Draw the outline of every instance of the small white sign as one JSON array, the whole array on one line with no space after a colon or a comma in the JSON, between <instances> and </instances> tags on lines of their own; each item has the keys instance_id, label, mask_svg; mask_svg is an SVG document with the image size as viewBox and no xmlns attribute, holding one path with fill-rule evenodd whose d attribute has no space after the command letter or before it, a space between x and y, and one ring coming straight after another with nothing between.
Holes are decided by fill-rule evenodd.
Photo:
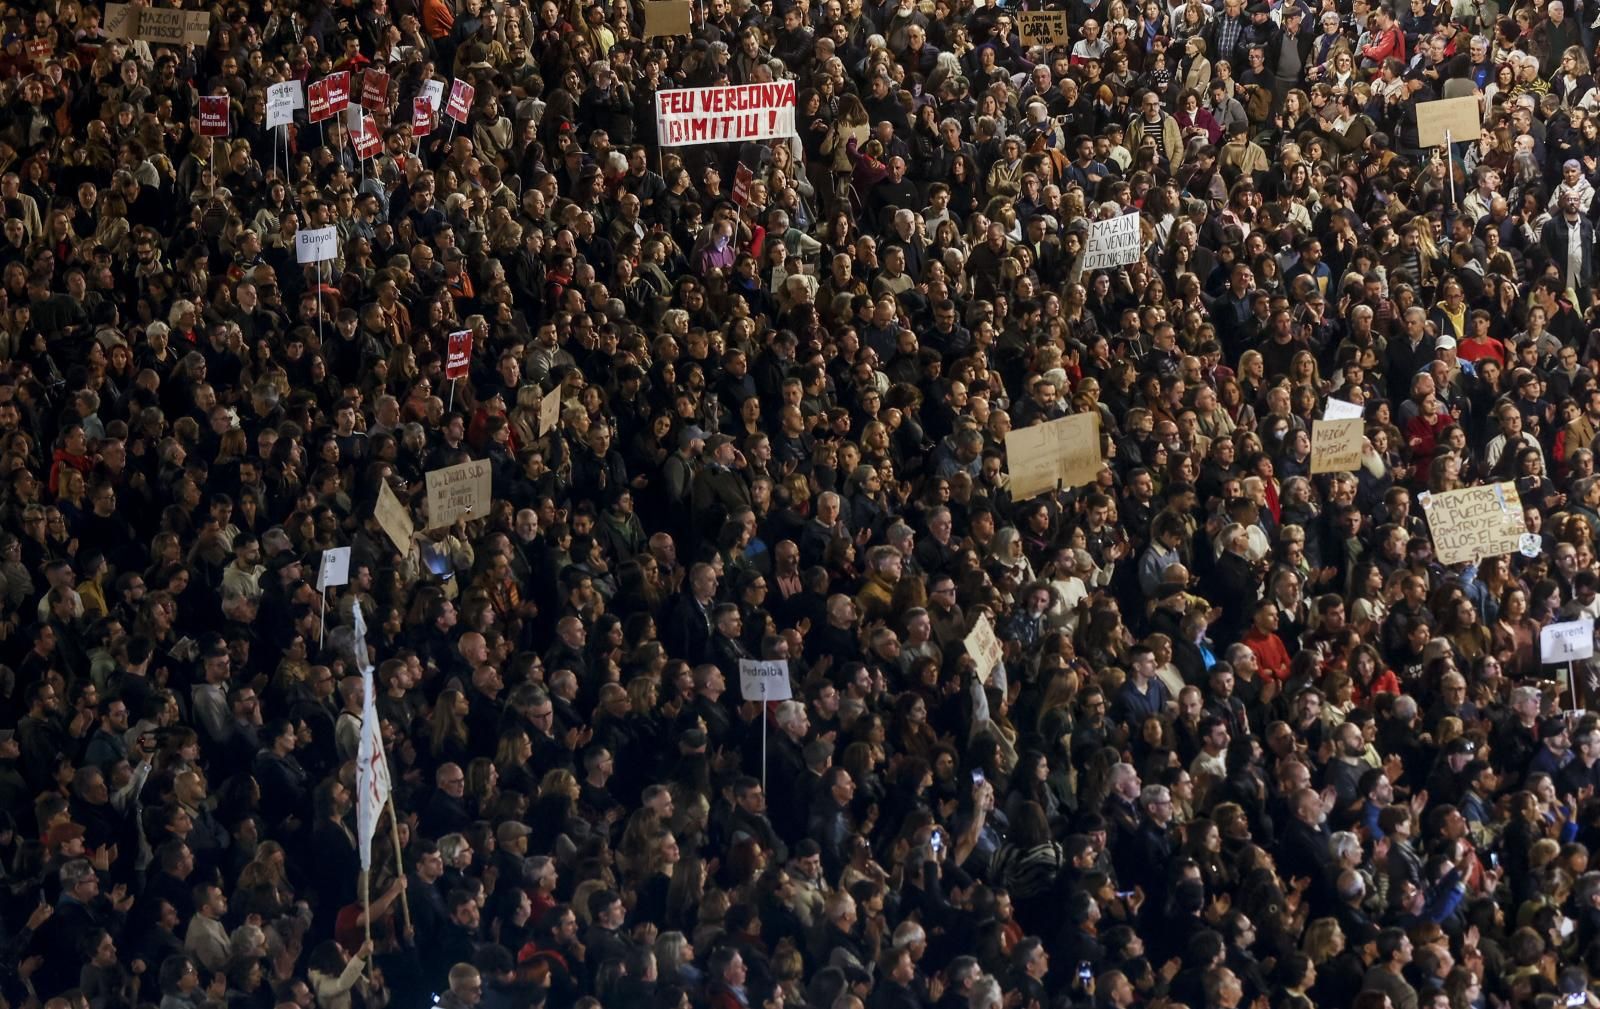
<instances>
[{"instance_id":1,"label":"small white sign","mask_svg":"<svg viewBox=\"0 0 1600 1009\"><path fill-rule=\"evenodd\" d=\"M444 107L444 82L436 79L431 79L422 85L417 96L427 99L432 109L438 110Z\"/></svg>"},{"instance_id":2,"label":"small white sign","mask_svg":"<svg viewBox=\"0 0 1600 1009\"><path fill-rule=\"evenodd\" d=\"M267 90L267 101L265 125L270 128L292 124L294 111L303 105L303 96L300 83L297 79L271 85Z\"/></svg>"},{"instance_id":3,"label":"small white sign","mask_svg":"<svg viewBox=\"0 0 1600 1009\"><path fill-rule=\"evenodd\" d=\"M741 694L745 699L762 702L788 700L793 697L788 664L785 660L760 661L754 660L740 660L740 680Z\"/></svg>"},{"instance_id":4,"label":"small white sign","mask_svg":"<svg viewBox=\"0 0 1600 1009\"><path fill-rule=\"evenodd\" d=\"M336 226L328 226L320 229L300 230L296 232L296 246L297 262L302 264L333 260L338 256L338 239Z\"/></svg>"},{"instance_id":5,"label":"small white sign","mask_svg":"<svg viewBox=\"0 0 1600 1009\"><path fill-rule=\"evenodd\" d=\"M317 585L318 591L324 591L329 588L341 586L348 584L351 558L351 547L339 547L326 550L322 553Z\"/></svg>"},{"instance_id":6,"label":"small white sign","mask_svg":"<svg viewBox=\"0 0 1600 1009\"><path fill-rule=\"evenodd\" d=\"M1588 617L1577 620L1547 625L1541 629L1540 639L1541 659L1544 664L1561 664L1591 658L1594 653L1594 621Z\"/></svg>"},{"instance_id":7,"label":"small white sign","mask_svg":"<svg viewBox=\"0 0 1600 1009\"><path fill-rule=\"evenodd\" d=\"M1084 250L1082 272L1086 274L1096 270L1119 267L1136 262L1141 258L1142 248L1139 212L1091 222L1089 236Z\"/></svg>"},{"instance_id":8,"label":"small white sign","mask_svg":"<svg viewBox=\"0 0 1600 1009\"><path fill-rule=\"evenodd\" d=\"M1323 420L1362 419L1364 415L1362 406L1343 400L1330 397L1324 411Z\"/></svg>"}]
</instances>

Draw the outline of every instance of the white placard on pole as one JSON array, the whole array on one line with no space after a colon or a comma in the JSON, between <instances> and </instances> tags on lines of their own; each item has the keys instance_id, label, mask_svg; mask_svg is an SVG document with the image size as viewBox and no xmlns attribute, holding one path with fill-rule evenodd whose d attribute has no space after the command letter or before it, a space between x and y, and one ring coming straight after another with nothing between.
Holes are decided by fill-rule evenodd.
<instances>
[{"instance_id":1,"label":"white placard on pole","mask_svg":"<svg viewBox=\"0 0 1600 1009\"><path fill-rule=\"evenodd\" d=\"M1594 623L1592 619L1585 617L1577 620L1549 624L1542 628L1540 634L1541 661L1545 664L1559 664L1592 658L1594 651Z\"/></svg>"},{"instance_id":2,"label":"white placard on pole","mask_svg":"<svg viewBox=\"0 0 1600 1009\"><path fill-rule=\"evenodd\" d=\"M763 791L766 787L767 755L768 702L792 699L792 685L790 679L788 662L781 660L771 660L765 661L742 659L739 666L741 696L748 701L757 701L761 704L762 720L762 737L761 776Z\"/></svg>"},{"instance_id":3,"label":"white placard on pole","mask_svg":"<svg viewBox=\"0 0 1600 1009\"><path fill-rule=\"evenodd\" d=\"M294 111L303 105L300 81L290 80L269 86L267 90L267 100L265 124L268 128L286 126L292 123Z\"/></svg>"},{"instance_id":4,"label":"white placard on pole","mask_svg":"<svg viewBox=\"0 0 1600 1009\"><path fill-rule=\"evenodd\" d=\"M788 700L793 698L788 662L784 660L741 660L739 667L741 695L745 700L763 702Z\"/></svg>"},{"instance_id":5,"label":"white placard on pole","mask_svg":"<svg viewBox=\"0 0 1600 1009\"><path fill-rule=\"evenodd\" d=\"M302 264L334 260L338 254L338 237L336 225L317 229L303 229L296 232L296 247L297 263Z\"/></svg>"},{"instance_id":6,"label":"white placard on pole","mask_svg":"<svg viewBox=\"0 0 1600 1009\"><path fill-rule=\"evenodd\" d=\"M317 585L319 591L348 584L351 558L351 546L327 549L322 553Z\"/></svg>"}]
</instances>

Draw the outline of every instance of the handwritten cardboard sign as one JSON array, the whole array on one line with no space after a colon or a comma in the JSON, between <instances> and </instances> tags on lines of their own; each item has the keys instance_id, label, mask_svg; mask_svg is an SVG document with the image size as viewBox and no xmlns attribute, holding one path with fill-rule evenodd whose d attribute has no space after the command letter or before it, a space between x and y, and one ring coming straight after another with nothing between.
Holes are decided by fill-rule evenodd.
<instances>
[{"instance_id":1,"label":"handwritten cardboard sign","mask_svg":"<svg viewBox=\"0 0 1600 1009\"><path fill-rule=\"evenodd\" d=\"M373 516L399 552L408 557L412 549L415 527L409 511L386 482L380 482L380 488Z\"/></svg>"},{"instance_id":2,"label":"handwritten cardboard sign","mask_svg":"<svg viewBox=\"0 0 1600 1009\"><path fill-rule=\"evenodd\" d=\"M1051 46L1065 44L1068 40L1067 12L1063 10L1049 10L1047 11L1015 11L1014 16L1020 42L1024 45L1044 45Z\"/></svg>"},{"instance_id":3,"label":"handwritten cardboard sign","mask_svg":"<svg viewBox=\"0 0 1600 1009\"><path fill-rule=\"evenodd\" d=\"M643 37L647 39L658 37L684 36L692 34L692 0L646 0L643 4L645 13Z\"/></svg>"},{"instance_id":4,"label":"handwritten cardboard sign","mask_svg":"<svg viewBox=\"0 0 1600 1009\"><path fill-rule=\"evenodd\" d=\"M788 700L793 697L788 665L785 660L773 660L763 661L744 659L739 662L740 694L745 700L762 702Z\"/></svg>"},{"instance_id":5,"label":"handwritten cardboard sign","mask_svg":"<svg viewBox=\"0 0 1600 1009\"><path fill-rule=\"evenodd\" d=\"M1515 484L1510 481L1432 494L1425 491L1417 497L1428 523L1436 557L1441 564L1451 565L1518 551L1523 535L1527 530Z\"/></svg>"},{"instance_id":6,"label":"handwritten cardboard sign","mask_svg":"<svg viewBox=\"0 0 1600 1009\"><path fill-rule=\"evenodd\" d=\"M187 11L164 7L146 7L120 3L108 3L105 8L103 23L107 35L113 38L139 40L153 43L177 46L188 44L203 46L209 42L211 31L211 15L209 11Z\"/></svg>"},{"instance_id":7,"label":"handwritten cardboard sign","mask_svg":"<svg viewBox=\"0 0 1600 1009\"><path fill-rule=\"evenodd\" d=\"M486 460L475 460L427 472L426 479L428 510L427 530L450 526L460 519L473 519L487 516L491 500L491 482L490 463Z\"/></svg>"},{"instance_id":8,"label":"handwritten cardboard sign","mask_svg":"<svg viewBox=\"0 0 1600 1009\"><path fill-rule=\"evenodd\" d=\"M1140 217L1139 213L1128 213L1105 220L1091 221L1089 238L1084 251L1082 271L1086 273L1096 270L1119 267L1137 262L1142 254L1141 244Z\"/></svg>"},{"instance_id":9,"label":"handwritten cardboard sign","mask_svg":"<svg viewBox=\"0 0 1600 1009\"><path fill-rule=\"evenodd\" d=\"M298 108L303 107L304 101L300 83L297 79L270 85L267 89L266 127L271 128L290 125L293 121L293 113Z\"/></svg>"},{"instance_id":10,"label":"handwritten cardboard sign","mask_svg":"<svg viewBox=\"0 0 1600 1009\"><path fill-rule=\"evenodd\" d=\"M1447 132L1452 141L1475 140L1479 137L1482 108L1478 97L1473 94L1461 97L1418 103L1415 107L1420 147L1433 147L1445 144Z\"/></svg>"},{"instance_id":11,"label":"handwritten cardboard sign","mask_svg":"<svg viewBox=\"0 0 1600 1009\"><path fill-rule=\"evenodd\" d=\"M558 385L541 398L539 413L539 436L542 437L556 426L559 421L561 405L561 386Z\"/></svg>"},{"instance_id":12,"label":"handwritten cardboard sign","mask_svg":"<svg viewBox=\"0 0 1600 1009\"><path fill-rule=\"evenodd\" d=\"M1021 502L1060 487L1069 488L1090 483L1097 479L1102 465L1099 420L1097 412L1071 415L1041 424L1013 430L1005 436L1006 461L1013 501Z\"/></svg>"},{"instance_id":13,"label":"handwritten cardboard sign","mask_svg":"<svg viewBox=\"0 0 1600 1009\"><path fill-rule=\"evenodd\" d=\"M979 681L986 683L1003 658L1003 649L995 634L988 616L980 613L978 619L964 640L966 651L975 660Z\"/></svg>"},{"instance_id":14,"label":"handwritten cardboard sign","mask_svg":"<svg viewBox=\"0 0 1600 1009\"><path fill-rule=\"evenodd\" d=\"M1310 470L1311 474L1351 472L1359 468L1364 430L1364 421L1357 419L1314 420L1312 424L1312 452Z\"/></svg>"}]
</instances>

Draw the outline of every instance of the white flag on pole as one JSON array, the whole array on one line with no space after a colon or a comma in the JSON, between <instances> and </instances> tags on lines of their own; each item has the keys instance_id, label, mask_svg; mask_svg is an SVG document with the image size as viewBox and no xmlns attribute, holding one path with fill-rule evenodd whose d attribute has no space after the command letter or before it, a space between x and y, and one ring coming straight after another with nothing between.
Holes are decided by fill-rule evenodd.
<instances>
[{"instance_id":1,"label":"white flag on pole","mask_svg":"<svg viewBox=\"0 0 1600 1009\"><path fill-rule=\"evenodd\" d=\"M356 774L358 844L362 870L370 870L372 841L378 820L391 791L390 775L384 753L380 727L375 705L376 690L372 667L366 652L366 626L358 600L353 608L353 630L357 664L363 679L364 695Z\"/></svg>"}]
</instances>

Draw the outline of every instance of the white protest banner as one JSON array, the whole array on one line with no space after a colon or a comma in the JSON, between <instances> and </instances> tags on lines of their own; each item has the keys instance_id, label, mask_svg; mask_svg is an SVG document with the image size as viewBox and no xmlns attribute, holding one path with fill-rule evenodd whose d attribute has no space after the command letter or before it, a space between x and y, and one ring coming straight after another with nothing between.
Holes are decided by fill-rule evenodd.
<instances>
[{"instance_id":1,"label":"white protest banner","mask_svg":"<svg viewBox=\"0 0 1600 1009\"><path fill-rule=\"evenodd\" d=\"M1337 420L1360 419L1364 417L1363 407L1345 400L1329 397L1323 415L1323 419L1331 421Z\"/></svg>"},{"instance_id":2,"label":"white protest banner","mask_svg":"<svg viewBox=\"0 0 1600 1009\"><path fill-rule=\"evenodd\" d=\"M972 629L964 639L964 645L967 652L975 661L980 682L987 683L994 670L1000 665L1003 659L1003 649L993 630L992 624L986 614L980 614Z\"/></svg>"},{"instance_id":3,"label":"white protest banner","mask_svg":"<svg viewBox=\"0 0 1600 1009\"><path fill-rule=\"evenodd\" d=\"M1594 621L1586 617L1578 620L1546 625L1540 631L1540 653L1542 664L1560 664L1592 658L1594 651Z\"/></svg>"},{"instance_id":4,"label":"white protest banner","mask_svg":"<svg viewBox=\"0 0 1600 1009\"><path fill-rule=\"evenodd\" d=\"M347 546L323 550L316 587L320 592L330 588L348 584L352 548Z\"/></svg>"},{"instance_id":5,"label":"white protest banner","mask_svg":"<svg viewBox=\"0 0 1600 1009\"><path fill-rule=\"evenodd\" d=\"M413 548L414 524L409 511L392 490L386 480L381 484L374 510L374 518L402 556L408 556Z\"/></svg>"},{"instance_id":6,"label":"white protest banner","mask_svg":"<svg viewBox=\"0 0 1600 1009\"><path fill-rule=\"evenodd\" d=\"M1352 472L1360 467L1362 441L1364 437L1364 422L1358 418L1332 420L1322 419L1312 421L1312 453L1309 470L1312 474Z\"/></svg>"},{"instance_id":7,"label":"white protest banner","mask_svg":"<svg viewBox=\"0 0 1600 1009\"><path fill-rule=\"evenodd\" d=\"M465 124L468 120L475 95L475 86L456 78L452 83L450 94L444 109L444 114L459 124Z\"/></svg>"},{"instance_id":8,"label":"white protest banner","mask_svg":"<svg viewBox=\"0 0 1600 1009\"><path fill-rule=\"evenodd\" d=\"M304 264L332 260L338 256L338 238L336 226L328 226L320 229L300 230L296 232L296 247L297 263Z\"/></svg>"},{"instance_id":9,"label":"white protest banner","mask_svg":"<svg viewBox=\"0 0 1600 1009\"><path fill-rule=\"evenodd\" d=\"M739 662L740 692L744 700L763 702L789 700L793 697L788 665L784 660L763 661L743 659Z\"/></svg>"},{"instance_id":10,"label":"white protest banner","mask_svg":"<svg viewBox=\"0 0 1600 1009\"><path fill-rule=\"evenodd\" d=\"M1128 213L1106 220L1091 221L1089 238L1083 254L1082 272L1087 273L1095 270L1118 267L1138 261L1141 255L1140 217L1139 213Z\"/></svg>"},{"instance_id":11,"label":"white protest banner","mask_svg":"<svg viewBox=\"0 0 1600 1009\"><path fill-rule=\"evenodd\" d=\"M271 128L292 124L294 111L303 105L300 82L296 79L271 85L267 88L266 127Z\"/></svg>"},{"instance_id":12,"label":"white protest banner","mask_svg":"<svg viewBox=\"0 0 1600 1009\"><path fill-rule=\"evenodd\" d=\"M345 109L346 117L346 129L349 131L353 144L362 131L364 118L369 118L362 106L354 102L347 102Z\"/></svg>"},{"instance_id":13,"label":"white protest banner","mask_svg":"<svg viewBox=\"0 0 1600 1009\"><path fill-rule=\"evenodd\" d=\"M460 519L472 519L487 516L491 500L491 482L490 463L486 460L476 460L426 472L426 483L428 509L427 530L450 526Z\"/></svg>"},{"instance_id":14,"label":"white protest banner","mask_svg":"<svg viewBox=\"0 0 1600 1009\"><path fill-rule=\"evenodd\" d=\"M798 136L795 126L796 89L793 81L770 83L664 90L656 94L657 134L660 146L667 147L726 142L754 142Z\"/></svg>"},{"instance_id":15,"label":"white protest banner","mask_svg":"<svg viewBox=\"0 0 1600 1009\"><path fill-rule=\"evenodd\" d=\"M1010 491L1014 501L1020 502L1061 487L1070 488L1093 482L1098 477L1102 464L1098 413L1074 414L1044 423L1012 430L1005 435L1006 460Z\"/></svg>"},{"instance_id":16,"label":"white protest banner","mask_svg":"<svg viewBox=\"0 0 1600 1009\"><path fill-rule=\"evenodd\" d=\"M1515 484L1510 481L1437 493L1422 492L1417 497L1428 523L1436 557L1440 564L1450 565L1492 557L1518 550L1527 530Z\"/></svg>"},{"instance_id":17,"label":"white protest banner","mask_svg":"<svg viewBox=\"0 0 1600 1009\"><path fill-rule=\"evenodd\" d=\"M541 398L539 414L539 436L541 437L555 427L559 420L561 403L560 395L562 386L558 386Z\"/></svg>"}]
</instances>

